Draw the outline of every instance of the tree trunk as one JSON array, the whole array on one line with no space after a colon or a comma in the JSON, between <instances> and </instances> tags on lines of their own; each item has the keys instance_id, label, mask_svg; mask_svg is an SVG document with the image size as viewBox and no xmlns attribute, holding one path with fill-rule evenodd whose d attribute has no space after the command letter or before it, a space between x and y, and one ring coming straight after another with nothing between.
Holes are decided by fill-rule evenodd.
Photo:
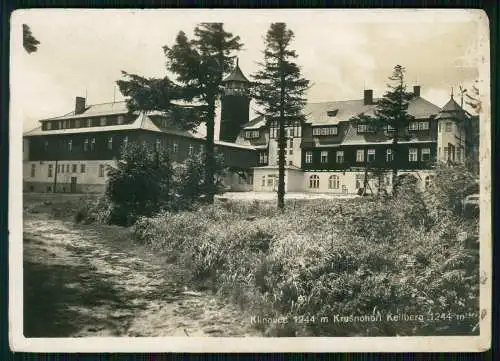
<instances>
[{"instance_id":1,"label":"tree trunk","mask_svg":"<svg viewBox=\"0 0 500 361\"><path fill-rule=\"evenodd\" d=\"M209 204L214 202L215 189L214 184L215 165L214 152L214 142L215 124L214 120L215 116L215 101L213 98L209 103L208 115L206 123L206 129L207 133L206 138L206 170L205 175L206 195L206 199Z\"/></svg>"},{"instance_id":2,"label":"tree trunk","mask_svg":"<svg viewBox=\"0 0 500 361\"><path fill-rule=\"evenodd\" d=\"M398 130L396 128L395 134L392 145L393 156L392 163L392 192L394 195L395 191L395 187L397 178L398 166L397 161L398 161L397 157L398 153L397 151L398 143L398 137L396 134Z\"/></svg>"},{"instance_id":3,"label":"tree trunk","mask_svg":"<svg viewBox=\"0 0 500 361\"><path fill-rule=\"evenodd\" d=\"M280 100L280 109L279 130L279 134L278 145L279 149L278 156L278 209L283 210L284 208L285 182L285 141L286 143L285 134L284 104L285 98L285 77L283 71L282 59L280 59L280 75L281 79ZM280 49L280 57L283 57L283 51L284 50Z\"/></svg>"},{"instance_id":4,"label":"tree trunk","mask_svg":"<svg viewBox=\"0 0 500 361\"><path fill-rule=\"evenodd\" d=\"M57 185L57 179L58 171L57 166L58 168L58 163L57 158L55 162L54 174L54 178L53 193L54 193L58 192L56 191Z\"/></svg>"}]
</instances>

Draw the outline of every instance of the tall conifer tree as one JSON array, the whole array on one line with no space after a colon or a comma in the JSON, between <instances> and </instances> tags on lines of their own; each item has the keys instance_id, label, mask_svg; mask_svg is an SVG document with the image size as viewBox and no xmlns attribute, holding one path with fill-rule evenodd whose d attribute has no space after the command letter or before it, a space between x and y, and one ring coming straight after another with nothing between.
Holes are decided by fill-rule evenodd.
<instances>
[{"instance_id":1,"label":"tall conifer tree","mask_svg":"<svg viewBox=\"0 0 500 361\"><path fill-rule=\"evenodd\" d=\"M304 95L310 82L301 76L300 68L294 61L297 57L296 51L291 49L291 43L294 37L292 30L288 29L285 23L272 23L267 33L265 40L264 62L259 63L260 68L253 76L256 82L253 91L253 96L258 104L264 109L261 113L265 116L268 124L278 123L278 209L284 209L285 182L285 150L286 144L285 127L304 120L303 108L306 102Z\"/></svg>"},{"instance_id":2,"label":"tall conifer tree","mask_svg":"<svg viewBox=\"0 0 500 361\"><path fill-rule=\"evenodd\" d=\"M215 113L217 102L223 90L222 81L224 74L230 71L233 61L233 53L241 49L242 45L240 38L226 31L222 23L201 23L194 30L194 37L191 41L182 30L178 33L175 43L172 47L164 46L163 50L167 60L167 70L173 74L173 79L166 77L162 79L146 78L124 72L125 79L117 82L123 95L129 97L127 101L131 110L154 111L169 113L186 129L191 129L203 122L206 126L207 131L205 151L205 189L208 201L213 202L215 192L214 179L215 166L214 151L215 125Z\"/></svg>"},{"instance_id":3,"label":"tall conifer tree","mask_svg":"<svg viewBox=\"0 0 500 361\"><path fill-rule=\"evenodd\" d=\"M406 136L406 130L409 124L414 118L408 112L409 102L415 94L407 91L407 86L404 79L406 70L401 65L397 65L393 68L393 72L389 79L392 83L387 85L388 89L381 99L377 102L373 116L362 114L355 118L356 121L370 125L377 131L386 128L390 135L392 132L392 150L393 158L391 163L392 173L392 183L394 188L396 182L398 169L403 159L399 151L399 139Z\"/></svg>"}]
</instances>

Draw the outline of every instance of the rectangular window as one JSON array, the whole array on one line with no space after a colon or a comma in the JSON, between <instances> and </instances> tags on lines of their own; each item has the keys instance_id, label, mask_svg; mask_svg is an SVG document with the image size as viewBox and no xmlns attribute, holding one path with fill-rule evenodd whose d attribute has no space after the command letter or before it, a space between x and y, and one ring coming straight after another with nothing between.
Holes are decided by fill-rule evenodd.
<instances>
[{"instance_id":1,"label":"rectangular window","mask_svg":"<svg viewBox=\"0 0 500 361\"><path fill-rule=\"evenodd\" d=\"M106 117L101 117L100 120L100 126L106 126L107 122L107 121Z\"/></svg>"},{"instance_id":2,"label":"rectangular window","mask_svg":"<svg viewBox=\"0 0 500 361\"><path fill-rule=\"evenodd\" d=\"M188 156L192 157L190 156L192 156L194 152L194 148L193 145L190 144L188 147Z\"/></svg>"},{"instance_id":3,"label":"rectangular window","mask_svg":"<svg viewBox=\"0 0 500 361\"><path fill-rule=\"evenodd\" d=\"M56 172L58 173L62 172L60 170L60 165L57 165L56 168Z\"/></svg>"},{"instance_id":4,"label":"rectangular window","mask_svg":"<svg viewBox=\"0 0 500 361\"><path fill-rule=\"evenodd\" d=\"M356 162L364 162L364 150L357 150L356 155Z\"/></svg>"},{"instance_id":5,"label":"rectangular window","mask_svg":"<svg viewBox=\"0 0 500 361\"><path fill-rule=\"evenodd\" d=\"M50 164L48 166L48 176L50 179L53 175L53 166L54 165Z\"/></svg>"},{"instance_id":6,"label":"rectangular window","mask_svg":"<svg viewBox=\"0 0 500 361\"><path fill-rule=\"evenodd\" d=\"M305 154L305 163L309 164L312 163L312 151L307 151Z\"/></svg>"},{"instance_id":7,"label":"rectangular window","mask_svg":"<svg viewBox=\"0 0 500 361\"><path fill-rule=\"evenodd\" d=\"M124 123L124 117L123 115L119 115L117 118L117 124L120 125Z\"/></svg>"},{"instance_id":8,"label":"rectangular window","mask_svg":"<svg viewBox=\"0 0 500 361\"><path fill-rule=\"evenodd\" d=\"M338 130L337 127L314 127L312 131L313 132L313 136L321 136L336 135L338 134Z\"/></svg>"},{"instance_id":9,"label":"rectangular window","mask_svg":"<svg viewBox=\"0 0 500 361\"><path fill-rule=\"evenodd\" d=\"M374 162L375 160L375 156L376 154L375 149L368 149L367 154L367 161L370 162Z\"/></svg>"},{"instance_id":10,"label":"rectangular window","mask_svg":"<svg viewBox=\"0 0 500 361\"><path fill-rule=\"evenodd\" d=\"M65 165L63 164L59 165L61 166L61 173L64 173L65 171Z\"/></svg>"},{"instance_id":11,"label":"rectangular window","mask_svg":"<svg viewBox=\"0 0 500 361\"><path fill-rule=\"evenodd\" d=\"M31 177L34 178L36 174L36 164L32 164L31 167Z\"/></svg>"},{"instance_id":12,"label":"rectangular window","mask_svg":"<svg viewBox=\"0 0 500 361\"><path fill-rule=\"evenodd\" d=\"M46 141L44 143L44 151L48 151L49 143L50 142Z\"/></svg>"},{"instance_id":13,"label":"rectangular window","mask_svg":"<svg viewBox=\"0 0 500 361\"><path fill-rule=\"evenodd\" d=\"M85 173L86 169L85 168L85 164L81 164L80 167L80 171L81 173Z\"/></svg>"},{"instance_id":14,"label":"rectangular window","mask_svg":"<svg viewBox=\"0 0 500 361\"><path fill-rule=\"evenodd\" d=\"M420 122L419 123L419 130L428 130L429 128L429 122L427 121L422 121Z\"/></svg>"},{"instance_id":15,"label":"rectangular window","mask_svg":"<svg viewBox=\"0 0 500 361\"><path fill-rule=\"evenodd\" d=\"M88 124L85 126L89 127L92 127L92 119L87 119L86 123Z\"/></svg>"},{"instance_id":16,"label":"rectangular window","mask_svg":"<svg viewBox=\"0 0 500 361\"><path fill-rule=\"evenodd\" d=\"M447 160L450 160L449 148L448 147L444 147L444 155Z\"/></svg>"},{"instance_id":17,"label":"rectangular window","mask_svg":"<svg viewBox=\"0 0 500 361\"><path fill-rule=\"evenodd\" d=\"M74 127L77 128L81 127L80 126L80 119L75 119L74 123Z\"/></svg>"},{"instance_id":18,"label":"rectangular window","mask_svg":"<svg viewBox=\"0 0 500 361\"><path fill-rule=\"evenodd\" d=\"M113 137L109 137L108 139L107 146L108 150L112 150L113 148Z\"/></svg>"},{"instance_id":19,"label":"rectangular window","mask_svg":"<svg viewBox=\"0 0 500 361\"><path fill-rule=\"evenodd\" d=\"M245 131L245 138L248 139L252 139L259 138L260 134L261 133L257 130L252 130L250 131Z\"/></svg>"},{"instance_id":20,"label":"rectangular window","mask_svg":"<svg viewBox=\"0 0 500 361\"><path fill-rule=\"evenodd\" d=\"M73 164L72 167L72 173L76 173L77 171L77 164Z\"/></svg>"},{"instance_id":21,"label":"rectangular window","mask_svg":"<svg viewBox=\"0 0 500 361\"><path fill-rule=\"evenodd\" d=\"M96 140L97 139L93 138L92 137L91 142L90 150L93 151L95 150L95 146Z\"/></svg>"},{"instance_id":22,"label":"rectangular window","mask_svg":"<svg viewBox=\"0 0 500 361\"><path fill-rule=\"evenodd\" d=\"M394 132L395 130L395 128L394 127L390 125L386 125L385 130L386 135L387 135Z\"/></svg>"},{"instance_id":23,"label":"rectangular window","mask_svg":"<svg viewBox=\"0 0 500 361\"><path fill-rule=\"evenodd\" d=\"M418 161L418 149L416 148L409 148L409 162L414 162Z\"/></svg>"},{"instance_id":24,"label":"rectangular window","mask_svg":"<svg viewBox=\"0 0 500 361\"><path fill-rule=\"evenodd\" d=\"M375 130L373 126L369 124L358 124L357 127L357 133L361 133L374 132Z\"/></svg>"},{"instance_id":25,"label":"rectangular window","mask_svg":"<svg viewBox=\"0 0 500 361\"><path fill-rule=\"evenodd\" d=\"M46 128L47 130L51 130L52 126L52 122L48 121L47 123L46 121Z\"/></svg>"},{"instance_id":26,"label":"rectangular window","mask_svg":"<svg viewBox=\"0 0 500 361\"><path fill-rule=\"evenodd\" d=\"M460 163L461 159L461 149L457 149L456 153L457 161L459 161Z\"/></svg>"},{"instance_id":27,"label":"rectangular window","mask_svg":"<svg viewBox=\"0 0 500 361\"><path fill-rule=\"evenodd\" d=\"M321 158L320 156L321 163L327 163L328 161L328 151L321 151Z\"/></svg>"},{"instance_id":28,"label":"rectangular window","mask_svg":"<svg viewBox=\"0 0 500 361\"><path fill-rule=\"evenodd\" d=\"M410 130L418 130L419 126L418 128L418 122L410 122L408 128Z\"/></svg>"},{"instance_id":29,"label":"rectangular window","mask_svg":"<svg viewBox=\"0 0 500 361\"><path fill-rule=\"evenodd\" d=\"M125 148L127 147L128 143L128 136L124 136L122 140L122 147Z\"/></svg>"},{"instance_id":30,"label":"rectangular window","mask_svg":"<svg viewBox=\"0 0 500 361\"><path fill-rule=\"evenodd\" d=\"M274 185L274 175L268 175L267 178L267 186L269 187L273 187Z\"/></svg>"},{"instance_id":31,"label":"rectangular window","mask_svg":"<svg viewBox=\"0 0 500 361\"><path fill-rule=\"evenodd\" d=\"M104 177L104 173L105 167L103 164L100 164L99 167L99 177Z\"/></svg>"},{"instance_id":32,"label":"rectangular window","mask_svg":"<svg viewBox=\"0 0 500 361\"><path fill-rule=\"evenodd\" d=\"M68 163L66 166L66 172L69 173L70 173L70 166Z\"/></svg>"},{"instance_id":33,"label":"rectangular window","mask_svg":"<svg viewBox=\"0 0 500 361\"><path fill-rule=\"evenodd\" d=\"M68 151L71 152L72 152L72 140L68 140Z\"/></svg>"},{"instance_id":34,"label":"rectangular window","mask_svg":"<svg viewBox=\"0 0 500 361\"><path fill-rule=\"evenodd\" d=\"M266 183L266 176L262 176L261 181L261 186L264 187L265 187Z\"/></svg>"},{"instance_id":35,"label":"rectangular window","mask_svg":"<svg viewBox=\"0 0 500 361\"><path fill-rule=\"evenodd\" d=\"M178 151L178 149L179 147L177 142L173 142L172 147L172 149L173 153L177 153Z\"/></svg>"},{"instance_id":36,"label":"rectangular window","mask_svg":"<svg viewBox=\"0 0 500 361\"><path fill-rule=\"evenodd\" d=\"M204 144L200 144L200 152L203 153L204 153L205 149L205 148Z\"/></svg>"},{"instance_id":37,"label":"rectangular window","mask_svg":"<svg viewBox=\"0 0 500 361\"><path fill-rule=\"evenodd\" d=\"M394 155L392 149L386 149L386 162L392 162L394 158Z\"/></svg>"},{"instance_id":38,"label":"rectangular window","mask_svg":"<svg viewBox=\"0 0 500 361\"><path fill-rule=\"evenodd\" d=\"M421 151L421 160L424 161L429 161L430 159L430 148L422 148Z\"/></svg>"},{"instance_id":39,"label":"rectangular window","mask_svg":"<svg viewBox=\"0 0 500 361\"><path fill-rule=\"evenodd\" d=\"M337 151L336 154L336 162L340 164L344 162L344 152L342 151Z\"/></svg>"},{"instance_id":40,"label":"rectangular window","mask_svg":"<svg viewBox=\"0 0 500 361\"><path fill-rule=\"evenodd\" d=\"M451 122L447 122L446 125L445 131L448 132L452 132L452 128L453 124Z\"/></svg>"},{"instance_id":41,"label":"rectangular window","mask_svg":"<svg viewBox=\"0 0 500 361\"><path fill-rule=\"evenodd\" d=\"M268 162L268 157L267 152L260 152L259 155L259 163L262 164L267 164Z\"/></svg>"}]
</instances>

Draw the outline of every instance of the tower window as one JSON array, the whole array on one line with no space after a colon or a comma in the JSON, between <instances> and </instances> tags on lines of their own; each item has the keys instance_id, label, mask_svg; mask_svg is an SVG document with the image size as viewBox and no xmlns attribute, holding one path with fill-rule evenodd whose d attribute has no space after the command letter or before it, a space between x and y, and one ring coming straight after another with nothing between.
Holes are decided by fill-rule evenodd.
<instances>
[{"instance_id":1,"label":"tower window","mask_svg":"<svg viewBox=\"0 0 500 361\"><path fill-rule=\"evenodd\" d=\"M53 166L54 165L50 164L48 166L48 176L50 179L53 175Z\"/></svg>"},{"instance_id":2,"label":"tower window","mask_svg":"<svg viewBox=\"0 0 500 361\"><path fill-rule=\"evenodd\" d=\"M36 174L36 164L32 164L31 167L31 177L34 178Z\"/></svg>"}]
</instances>

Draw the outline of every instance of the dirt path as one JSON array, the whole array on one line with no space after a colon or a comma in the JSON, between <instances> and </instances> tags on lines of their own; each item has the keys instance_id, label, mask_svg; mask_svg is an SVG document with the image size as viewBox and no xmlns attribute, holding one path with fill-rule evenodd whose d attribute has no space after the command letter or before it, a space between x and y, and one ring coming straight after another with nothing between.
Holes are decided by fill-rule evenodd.
<instances>
[{"instance_id":1,"label":"dirt path","mask_svg":"<svg viewBox=\"0 0 500 361\"><path fill-rule=\"evenodd\" d=\"M51 219L45 214L26 214L24 220L24 333L26 337L130 336L257 336L258 332L250 327L250 320L234 307L225 305L209 294L186 291L185 285L174 282L173 272L178 272L173 266L165 265L161 257L142 247L132 243L125 228L105 226L100 227L79 225L64 221Z\"/></svg>"}]
</instances>

